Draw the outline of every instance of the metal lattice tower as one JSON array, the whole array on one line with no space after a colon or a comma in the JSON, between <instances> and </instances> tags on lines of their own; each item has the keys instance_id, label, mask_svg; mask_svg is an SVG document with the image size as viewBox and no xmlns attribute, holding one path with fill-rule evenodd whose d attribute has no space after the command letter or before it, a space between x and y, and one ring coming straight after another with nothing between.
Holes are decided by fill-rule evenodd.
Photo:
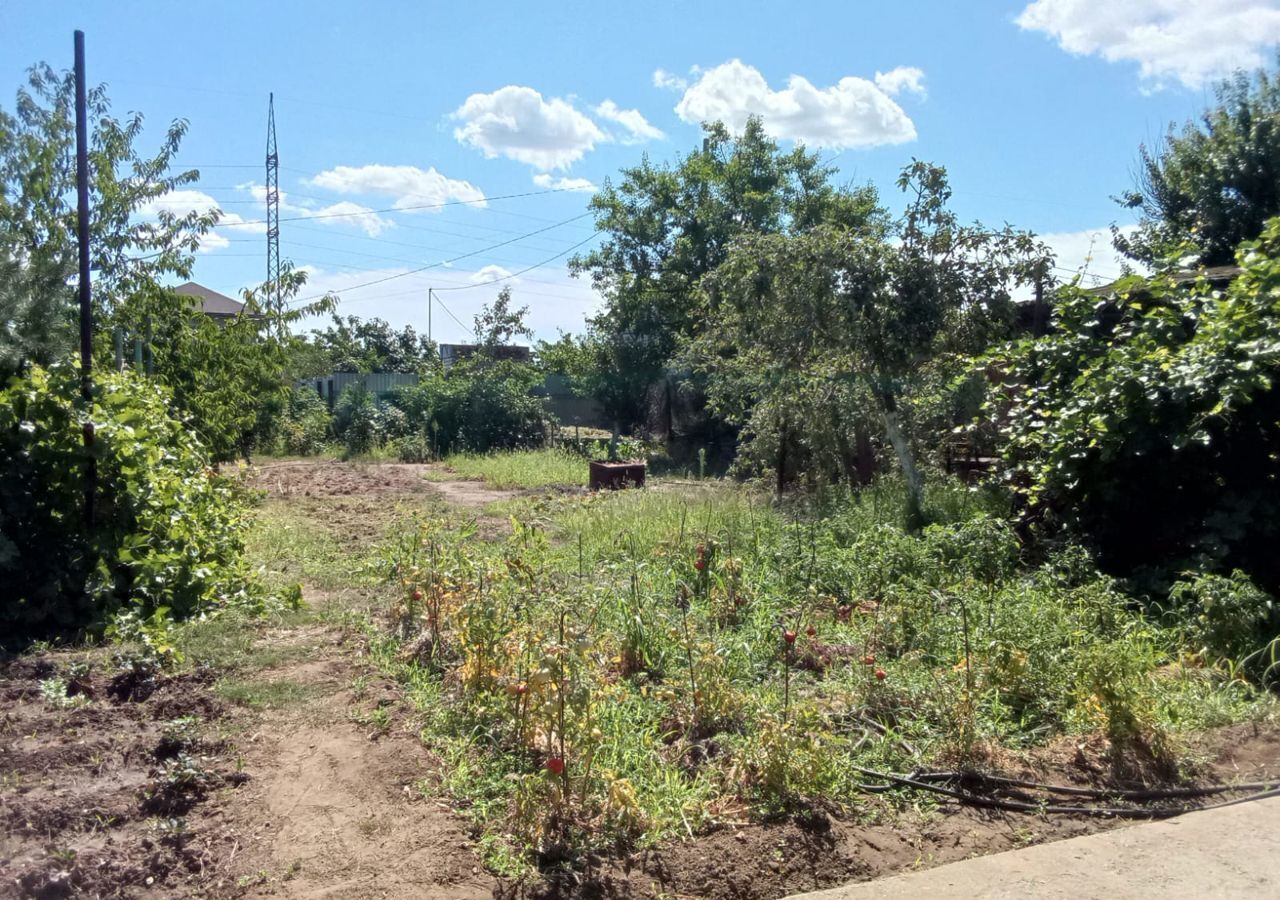
<instances>
[{"instance_id":1,"label":"metal lattice tower","mask_svg":"<svg viewBox=\"0 0 1280 900\"><path fill-rule=\"evenodd\" d=\"M274 113L273 92L269 97L269 108L266 155L267 254L267 285L266 300L273 308L278 305L280 292L279 212L278 159Z\"/></svg>"}]
</instances>

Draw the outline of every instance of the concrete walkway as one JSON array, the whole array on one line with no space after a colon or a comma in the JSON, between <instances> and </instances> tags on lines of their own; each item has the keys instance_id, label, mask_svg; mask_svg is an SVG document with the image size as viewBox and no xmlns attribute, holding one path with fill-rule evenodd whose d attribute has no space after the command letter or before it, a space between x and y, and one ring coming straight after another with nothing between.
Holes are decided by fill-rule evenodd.
<instances>
[{"instance_id":1,"label":"concrete walkway","mask_svg":"<svg viewBox=\"0 0 1280 900\"><path fill-rule=\"evenodd\" d=\"M1159 898L1280 897L1280 798L1272 798L1109 831L940 866L933 869L796 896L792 900L893 900L900 898L1109 898Z\"/></svg>"}]
</instances>

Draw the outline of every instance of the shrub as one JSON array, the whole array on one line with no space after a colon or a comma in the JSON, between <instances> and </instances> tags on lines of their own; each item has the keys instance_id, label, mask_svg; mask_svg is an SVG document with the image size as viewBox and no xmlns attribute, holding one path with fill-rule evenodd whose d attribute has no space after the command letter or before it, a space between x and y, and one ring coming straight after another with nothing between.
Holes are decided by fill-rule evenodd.
<instances>
[{"instance_id":1,"label":"shrub","mask_svg":"<svg viewBox=\"0 0 1280 900\"><path fill-rule=\"evenodd\" d=\"M384 436L384 419L380 403L364 385L354 384L345 389L340 396L334 408L333 427L335 433L344 444L347 456L366 454L380 446Z\"/></svg>"},{"instance_id":2,"label":"shrub","mask_svg":"<svg viewBox=\"0 0 1280 900\"><path fill-rule=\"evenodd\" d=\"M1186 630L1189 643L1210 657L1238 662L1264 649L1280 636L1280 613L1273 598L1255 586L1245 573L1238 570L1228 576L1204 574L1179 581L1170 593L1171 613Z\"/></svg>"},{"instance_id":3,"label":"shrub","mask_svg":"<svg viewBox=\"0 0 1280 900\"><path fill-rule=\"evenodd\" d=\"M265 403L260 412L256 446L295 456L313 456L323 450L329 435L329 409L322 398L313 390L306 388L288 388L277 398Z\"/></svg>"},{"instance_id":4,"label":"shrub","mask_svg":"<svg viewBox=\"0 0 1280 900\"><path fill-rule=\"evenodd\" d=\"M245 520L231 484L208 467L208 453L184 423L173 416L165 391L153 381L128 372L97 376L90 411L83 409L77 372L66 364L34 369L24 378L13 378L0 394L0 584L4 584L5 602L0 608L0 630L6 642L71 634L104 624L120 607L130 606L143 616L184 616L248 596L249 586L241 554ZM94 517L87 530L84 521L84 476L88 451L98 466ZM81 434L90 420L96 432L91 452L84 448Z\"/></svg>"},{"instance_id":5,"label":"shrub","mask_svg":"<svg viewBox=\"0 0 1280 900\"><path fill-rule=\"evenodd\" d=\"M1243 272L1225 289L1203 280L1188 282L1172 274L1121 280L1107 299L1079 289L1065 289L1057 299L1052 333L1008 347L1000 392L992 407L1003 422L1010 482L1026 507L1028 522L1045 534L1062 525L1087 541L1109 572L1144 579L1148 587L1163 592L1182 570L1244 571L1265 590L1280 589L1280 556L1274 552L1280 531L1280 458L1274 450L1280 440L1280 357L1274 337L1280 318L1280 220L1272 219L1259 242L1241 245L1237 257Z\"/></svg>"},{"instance_id":6,"label":"shrub","mask_svg":"<svg viewBox=\"0 0 1280 900\"><path fill-rule=\"evenodd\" d=\"M428 435L434 455L442 456L457 452L487 452L491 450L542 446L554 421L547 411L544 400L529 393L537 380L535 371L529 365L497 360L482 368L459 365L446 376L429 378L416 385L398 388L388 397L387 412L396 419L398 433Z\"/></svg>"}]
</instances>

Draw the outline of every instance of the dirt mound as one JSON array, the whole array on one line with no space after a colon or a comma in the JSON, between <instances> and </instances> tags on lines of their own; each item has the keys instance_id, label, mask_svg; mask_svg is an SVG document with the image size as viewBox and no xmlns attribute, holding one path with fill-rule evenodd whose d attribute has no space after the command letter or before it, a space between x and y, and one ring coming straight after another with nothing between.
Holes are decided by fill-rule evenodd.
<instances>
[{"instance_id":1,"label":"dirt mound","mask_svg":"<svg viewBox=\"0 0 1280 900\"><path fill-rule=\"evenodd\" d=\"M423 464L393 463L356 464L333 461L309 460L266 464L250 468L245 476L248 484L273 496L288 497L292 496L325 497L356 495L397 495L426 492L430 490L424 476L429 466Z\"/></svg>"}]
</instances>

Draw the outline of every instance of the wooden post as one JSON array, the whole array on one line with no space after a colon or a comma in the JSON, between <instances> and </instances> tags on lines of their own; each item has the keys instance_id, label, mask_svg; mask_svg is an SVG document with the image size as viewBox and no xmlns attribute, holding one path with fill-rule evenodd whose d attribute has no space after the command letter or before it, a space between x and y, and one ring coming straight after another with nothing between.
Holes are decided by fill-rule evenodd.
<instances>
[{"instance_id":1,"label":"wooden post","mask_svg":"<svg viewBox=\"0 0 1280 900\"><path fill-rule=\"evenodd\" d=\"M91 293L90 222L86 79L84 32L76 30L74 36L77 218L79 323L80 330L81 393L86 415L82 430L86 459L84 494L84 515L86 532L91 531L94 520L94 506L96 490L96 461L93 455L94 441L94 425L92 419L92 343L93 325Z\"/></svg>"}]
</instances>

